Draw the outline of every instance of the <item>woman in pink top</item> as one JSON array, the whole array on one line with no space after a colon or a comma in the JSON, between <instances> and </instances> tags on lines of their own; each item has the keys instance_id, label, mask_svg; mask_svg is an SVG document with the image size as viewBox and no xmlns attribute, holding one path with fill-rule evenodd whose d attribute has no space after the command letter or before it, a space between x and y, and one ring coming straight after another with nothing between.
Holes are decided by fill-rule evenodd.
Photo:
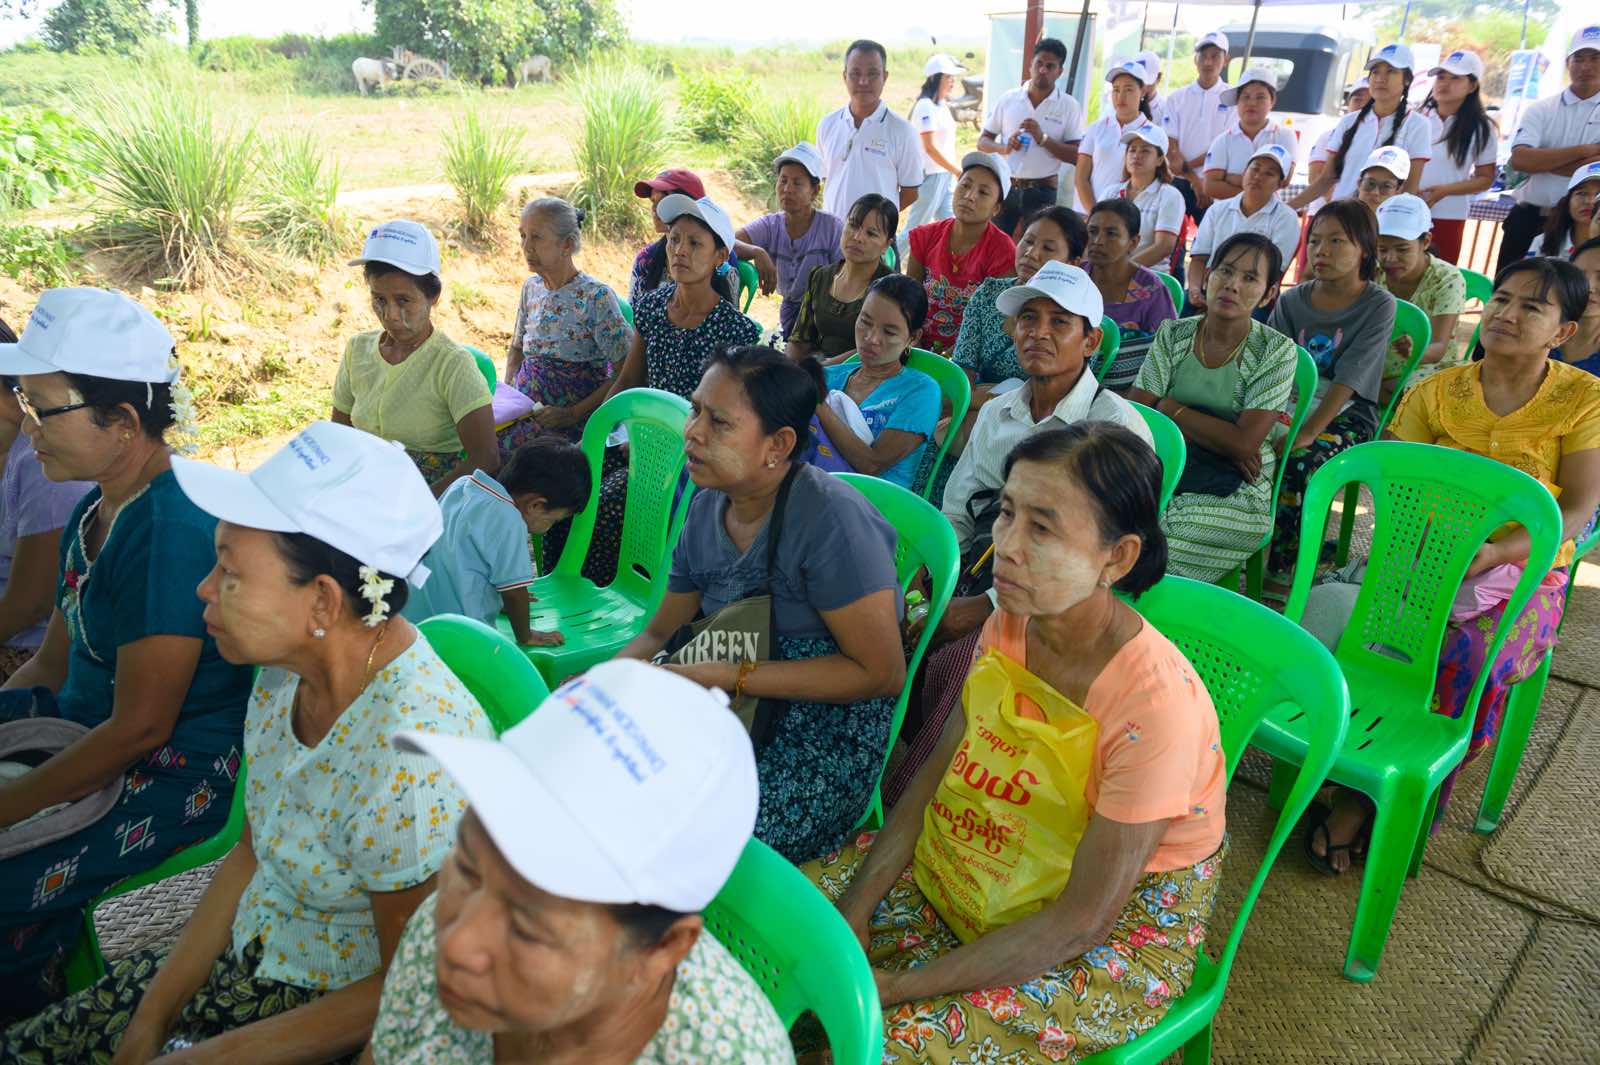
<instances>
[{"instance_id":1,"label":"woman in pink top","mask_svg":"<svg viewBox=\"0 0 1600 1065\"><path fill-rule=\"evenodd\" d=\"M1015 243L991 221L1001 211L1009 189L1009 173L1003 159L989 153L969 152L962 160L962 172L953 193L954 217L916 227L908 232L909 253L903 272L926 287L930 311L922 340L927 349L948 357L959 333L965 306L979 285L988 278L1006 276L1014 272Z\"/></svg>"},{"instance_id":2,"label":"woman in pink top","mask_svg":"<svg viewBox=\"0 0 1600 1065\"><path fill-rule=\"evenodd\" d=\"M1032 821L1053 804L1043 788L1034 803L1018 772L999 790L1013 806L963 833L939 799L947 775L971 777L967 712L952 713L938 749L891 812L884 829L804 868L832 896L869 953L886 1016L886 1061L966 1062L988 1045L1021 1060L1077 1060L1150 1028L1188 987L1215 898L1224 852L1225 765L1215 710L1201 682L1182 654L1113 591L1136 597L1162 577L1167 554L1158 509L1159 464L1152 450L1126 429L1104 422L1086 422L1029 436L1010 453L996 528L994 583L1000 606L985 628L979 654L996 650L1094 720L1097 728L1085 791L1089 812L1063 888L1022 916L958 937L944 915L962 892L922 858L931 836L984 841L1002 867L1010 836L1071 835L1061 823ZM979 729L978 748L1004 744L1002 737ZM971 878L984 859L976 850L961 874ZM1037 706L1023 699L1020 714L1044 720ZM991 882L973 878L979 891L1012 878L996 874Z\"/></svg>"}]
</instances>

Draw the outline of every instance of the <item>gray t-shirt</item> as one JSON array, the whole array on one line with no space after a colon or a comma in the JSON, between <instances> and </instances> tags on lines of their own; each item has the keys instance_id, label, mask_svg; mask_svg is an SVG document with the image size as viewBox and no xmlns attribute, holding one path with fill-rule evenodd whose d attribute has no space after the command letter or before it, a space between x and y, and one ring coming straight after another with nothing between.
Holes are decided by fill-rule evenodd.
<instances>
[{"instance_id":1,"label":"gray t-shirt","mask_svg":"<svg viewBox=\"0 0 1600 1065\"><path fill-rule=\"evenodd\" d=\"M777 636L803 638L830 636L819 612L842 608L878 590L897 587L894 559L895 531L863 496L845 482L813 466L804 463L797 468L787 501L775 567L770 583ZM727 535L724 519L729 497L717 490L697 491L672 560L668 589L675 593L700 592L702 613L708 615L741 598L768 591L767 556L771 519L742 554Z\"/></svg>"},{"instance_id":2,"label":"gray t-shirt","mask_svg":"<svg viewBox=\"0 0 1600 1065\"><path fill-rule=\"evenodd\" d=\"M1396 298L1374 282L1369 282L1360 297L1347 308L1334 312L1326 312L1314 307L1311 300L1311 282L1305 282L1281 294L1267 324L1303 346L1314 360L1321 381L1345 385L1356 394L1342 412L1362 420L1373 434L1377 430L1379 394L1388 347L1395 320ZM1319 397L1327 385L1319 384Z\"/></svg>"}]
</instances>

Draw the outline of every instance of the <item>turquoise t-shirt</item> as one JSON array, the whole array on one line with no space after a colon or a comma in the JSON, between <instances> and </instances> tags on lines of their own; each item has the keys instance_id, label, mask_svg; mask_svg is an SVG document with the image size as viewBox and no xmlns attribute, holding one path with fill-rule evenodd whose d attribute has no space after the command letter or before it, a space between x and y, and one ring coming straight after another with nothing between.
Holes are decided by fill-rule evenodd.
<instances>
[{"instance_id":1,"label":"turquoise t-shirt","mask_svg":"<svg viewBox=\"0 0 1600 1065\"><path fill-rule=\"evenodd\" d=\"M938 384L928 374L903 367L896 375L879 385L859 406L875 441L885 428L920 434L924 440L911 453L878 476L909 490L936 427L942 407L942 397ZM843 391L851 374L860 368L857 364L826 367L825 373L828 389Z\"/></svg>"},{"instance_id":2,"label":"turquoise t-shirt","mask_svg":"<svg viewBox=\"0 0 1600 1065\"><path fill-rule=\"evenodd\" d=\"M63 531L56 602L65 620L70 641L68 675L56 699L61 716L93 728L111 717L119 647L152 635L175 635L202 639L201 655L167 748L183 760L226 755L241 743L245 706L251 687L251 667L226 663L205 631L197 585L215 565L214 532L217 520L194 506L169 470L158 475L119 512L94 564L87 563L79 537L85 513L101 501L101 488L93 487L81 500Z\"/></svg>"}]
</instances>

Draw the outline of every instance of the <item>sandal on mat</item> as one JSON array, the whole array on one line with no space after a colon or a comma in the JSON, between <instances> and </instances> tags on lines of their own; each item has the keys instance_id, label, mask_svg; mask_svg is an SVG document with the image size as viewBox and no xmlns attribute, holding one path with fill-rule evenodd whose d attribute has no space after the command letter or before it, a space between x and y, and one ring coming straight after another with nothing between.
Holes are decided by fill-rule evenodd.
<instances>
[{"instance_id":1,"label":"sandal on mat","mask_svg":"<svg viewBox=\"0 0 1600 1065\"><path fill-rule=\"evenodd\" d=\"M1349 851L1350 869L1364 861L1368 851L1371 829L1370 818L1354 838L1345 844L1333 845L1326 825L1333 811L1317 803L1312 809L1304 840L1304 848L1307 859L1313 868L1327 876L1336 877L1344 874L1331 863L1332 855L1342 851ZM1320 832L1322 839L1323 853L1318 855L1313 845Z\"/></svg>"}]
</instances>

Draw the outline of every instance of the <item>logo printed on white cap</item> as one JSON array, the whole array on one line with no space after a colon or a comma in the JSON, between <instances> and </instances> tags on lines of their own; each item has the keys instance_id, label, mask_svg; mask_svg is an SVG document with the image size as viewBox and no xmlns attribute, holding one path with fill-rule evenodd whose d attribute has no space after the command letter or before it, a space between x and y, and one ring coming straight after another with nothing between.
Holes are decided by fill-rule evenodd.
<instances>
[{"instance_id":1,"label":"logo printed on white cap","mask_svg":"<svg viewBox=\"0 0 1600 1065\"><path fill-rule=\"evenodd\" d=\"M1361 171L1376 168L1386 169L1396 177L1403 181L1409 177L1411 169L1411 160L1409 154L1397 146L1387 146L1374 150L1369 156Z\"/></svg>"},{"instance_id":2,"label":"logo printed on white cap","mask_svg":"<svg viewBox=\"0 0 1600 1065\"><path fill-rule=\"evenodd\" d=\"M179 379L172 358L176 344L164 325L147 309L125 294L97 288L71 287L45 290L39 297L17 343L0 345L0 375L19 376L65 372L145 384L174 383Z\"/></svg>"},{"instance_id":3,"label":"logo printed on white cap","mask_svg":"<svg viewBox=\"0 0 1600 1065\"><path fill-rule=\"evenodd\" d=\"M1600 180L1600 162L1591 162L1576 170L1569 180L1568 188L1569 192L1589 181Z\"/></svg>"},{"instance_id":4,"label":"logo printed on white cap","mask_svg":"<svg viewBox=\"0 0 1600 1065\"><path fill-rule=\"evenodd\" d=\"M1433 226L1431 212L1424 200L1412 194L1400 194L1384 202L1377 210L1378 235L1414 241L1431 230Z\"/></svg>"},{"instance_id":5,"label":"logo printed on white cap","mask_svg":"<svg viewBox=\"0 0 1600 1065\"><path fill-rule=\"evenodd\" d=\"M376 225L368 234L360 256L349 263L353 266L373 262L386 263L415 276L442 273L441 259L437 243L430 231L419 223L404 218Z\"/></svg>"},{"instance_id":6,"label":"logo printed on white cap","mask_svg":"<svg viewBox=\"0 0 1600 1065\"><path fill-rule=\"evenodd\" d=\"M1042 265L1032 276L1027 284L1014 286L1001 293L996 302L997 309L1006 317L1014 317L1033 299L1048 298L1061 308L1084 317L1092 327L1098 326L1104 316L1103 297L1086 272L1075 266L1053 260Z\"/></svg>"}]
</instances>

